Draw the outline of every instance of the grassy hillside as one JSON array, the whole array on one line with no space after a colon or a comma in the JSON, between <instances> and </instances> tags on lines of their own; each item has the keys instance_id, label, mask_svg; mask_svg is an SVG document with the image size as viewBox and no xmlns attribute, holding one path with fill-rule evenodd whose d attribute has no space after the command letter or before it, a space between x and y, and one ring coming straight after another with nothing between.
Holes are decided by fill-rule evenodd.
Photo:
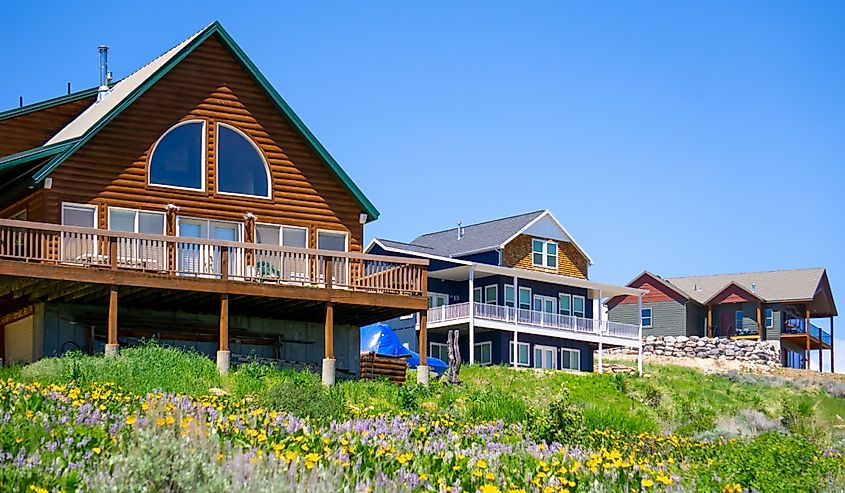
<instances>
[{"instance_id":1,"label":"grassy hillside","mask_svg":"<svg viewBox=\"0 0 845 493\"><path fill-rule=\"evenodd\" d=\"M30 491L36 488L97 491L104 484L147 486L137 491L180 489L153 487L152 478L165 477L171 486L183 482L196 490L238 489L239 480L269 492L301 489L335 491L371 486L385 490L434 491L569 491L696 490L709 491L829 491L845 489L842 418L845 414L845 381L808 374L801 379L737 373L717 375L670 365L646 366L646 376L578 374L464 366L461 385L399 386L383 382L344 382L326 390L316 375L277 370L256 364L245 365L223 378L205 356L149 345L123 350L118 359L72 355L1 370L0 415L7 414L0 432L0 490ZM60 438L77 444L78 455L57 453ZM168 453L178 470L144 458ZM217 458L214 467L197 462L205 453Z\"/></svg>"}]
</instances>

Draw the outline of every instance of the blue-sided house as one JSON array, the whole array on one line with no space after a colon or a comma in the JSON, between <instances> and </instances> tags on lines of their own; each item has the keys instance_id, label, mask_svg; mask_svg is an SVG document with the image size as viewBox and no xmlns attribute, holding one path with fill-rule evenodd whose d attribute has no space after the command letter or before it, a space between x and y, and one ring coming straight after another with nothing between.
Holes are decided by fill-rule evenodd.
<instances>
[{"instance_id":1,"label":"blue-sided house","mask_svg":"<svg viewBox=\"0 0 845 493\"><path fill-rule=\"evenodd\" d=\"M593 371L593 353L611 346L639 347L641 327L637 324L610 322L601 317L599 299L616 296L642 297L646 290L589 281L588 270L593 261L550 211L542 210L422 235L407 243L376 238L368 246L366 253L415 257L429 260L429 308L423 321L416 314L388 321L403 342L413 349L419 348L419 340L427 341L427 354L448 361L446 345L447 331L454 328L460 331L460 348L463 361L482 365L510 365L527 367Z\"/></svg>"}]
</instances>

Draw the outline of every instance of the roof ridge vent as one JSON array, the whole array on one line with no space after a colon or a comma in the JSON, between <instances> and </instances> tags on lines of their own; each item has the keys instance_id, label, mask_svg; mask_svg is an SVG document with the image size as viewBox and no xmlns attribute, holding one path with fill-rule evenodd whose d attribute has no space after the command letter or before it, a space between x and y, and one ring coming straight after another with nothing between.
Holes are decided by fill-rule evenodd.
<instances>
[{"instance_id":1,"label":"roof ridge vent","mask_svg":"<svg viewBox=\"0 0 845 493\"><path fill-rule=\"evenodd\" d=\"M112 74L108 69L108 55L109 47L105 45L101 45L98 47L99 57L99 85L97 99L98 102L103 100L109 93L109 84L112 78Z\"/></svg>"},{"instance_id":2,"label":"roof ridge vent","mask_svg":"<svg viewBox=\"0 0 845 493\"><path fill-rule=\"evenodd\" d=\"M460 240L464 234L464 233L461 221L458 221L457 226L457 239Z\"/></svg>"}]
</instances>

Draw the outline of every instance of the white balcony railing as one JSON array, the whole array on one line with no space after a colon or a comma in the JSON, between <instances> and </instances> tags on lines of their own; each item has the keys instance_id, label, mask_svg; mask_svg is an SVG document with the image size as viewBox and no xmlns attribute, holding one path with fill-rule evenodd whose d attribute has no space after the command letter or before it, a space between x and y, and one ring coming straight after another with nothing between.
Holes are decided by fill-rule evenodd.
<instances>
[{"instance_id":1,"label":"white balcony railing","mask_svg":"<svg viewBox=\"0 0 845 493\"><path fill-rule=\"evenodd\" d=\"M551 313L516 308L492 304L474 303L474 319L510 323L520 326L526 326L565 331L584 334L600 335L635 340L639 338L639 329L637 325ZM454 321L458 322L469 318L469 303L460 303L432 308L428 310L428 324Z\"/></svg>"}]
</instances>

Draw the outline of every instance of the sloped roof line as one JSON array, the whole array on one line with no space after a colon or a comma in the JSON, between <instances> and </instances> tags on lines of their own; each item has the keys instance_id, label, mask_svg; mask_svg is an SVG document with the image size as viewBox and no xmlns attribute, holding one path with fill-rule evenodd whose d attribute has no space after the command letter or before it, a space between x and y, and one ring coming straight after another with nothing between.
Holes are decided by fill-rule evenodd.
<instances>
[{"instance_id":1,"label":"sloped roof line","mask_svg":"<svg viewBox=\"0 0 845 493\"><path fill-rule=\"evenodd\" d=\"M767 302L767 300L761 297L748 288L738 282L734 281L730 281L724 285L721 289L719 289L705 301L701 304L705 305L709 304L714 299L723 293L732 286L735 286L741 289L753 297L762 302Z\"/></svg>"},{"instance_id":2,"label":"sloped roof line","mask_svg":"<svg viewBox=\"0 0 845 493\"><path fill-rule=\"evenodd\" d=\"M279 110L300 133L335 175L353 196L367 215L367 222L377 219L380 213L375 207L310 131L221 25L216 21L116 84L108 97L90 107L58 133L47 143L52 144L54 140L68 139L78 134L79 140L64 152L51 160L33 176L34 183L39 183L125 109L130 105L196 48L213 35L219 36L223 44L268 94ZM96 105L108 103L100 108Z\"/></svg>"},{"instance_id":3,"label":"sloped roof line","mask_svg":"<svg viewBox=\"0 0 845 493\"><path fill-rule=\"evenodd\" d=\"M51 145L41 146L26 150L0 158L0 170L11 168L21 164L54 155L64 151L77 142L75 139Z\"/></svg>"},{"instance_id":4,"label":"sloped roof line","mask_svg":"<svg viewBox=\"0 0 845 493\"><path fill-rule=\"evenodd\" d=\"M807 271L826 270L822 267L804 267L806 268L788 269L775 269L760 271L748 271L718 274L687 275L683 276L674 276L666 279L670 280L677 279L675 280L698 278L726 277L730 276L778 273Z\"/></svg>"},{"instance_id":5,"label":"sloped roof line","mask_svg":"<svg viewBox=\"0 0 845 493\"><path fill-rule=\"evenodd\" d=\"M569 239L570 241L576 248L587 260L589 265L593 265L594 263L591 257L586 252L577 242L574 238L563 225L554 215L549 209L545 209L542 213L500 245L499 248L503 248L521 234L541 219L546 216L550 217Z\"/></svg>"},{"instance_id":6,"label":"sloped roof line","mask_svg":"<svg viewBox=\"0 0 845 493\"><path fill-rule=\"evenodd\" d=\"M629 282L624 285L631 287L634 282L638 279L645 275L646 275L654 279L663 286L673 291L688 300L692 300L693 298L683 290L677 286L673 285L665 279L647 270L644 270L632 278Z\"/></svg>"},{"instance_id":7,"label":"sloped roof line","mask_svg":"<svg viewBox=\"0 0 845 493\"><path fill-rule=\"evenodd\" d=\"M461 225L462 229L472 228L477 226L481 226L497 222L535 214L541 214L547 210L538 210L536 211L527 212L484 221L467 225ZM429 236L456 231L458 226L454 227L432 232L422 234L417 237L417 239Z\"/></svg>"},{"instance_id":8,"label":"sloped roof line","mask_svg":"<svg viewBox=\"0 0 845 493\"><path fill-rule=\"evenodd\" d=\"M49 99L28 104L18 108L14 108L0 112L0 120L12 118L30 113L47 109L95 96L99 87L94 87Z\"/></svg>"}]
</instances>

